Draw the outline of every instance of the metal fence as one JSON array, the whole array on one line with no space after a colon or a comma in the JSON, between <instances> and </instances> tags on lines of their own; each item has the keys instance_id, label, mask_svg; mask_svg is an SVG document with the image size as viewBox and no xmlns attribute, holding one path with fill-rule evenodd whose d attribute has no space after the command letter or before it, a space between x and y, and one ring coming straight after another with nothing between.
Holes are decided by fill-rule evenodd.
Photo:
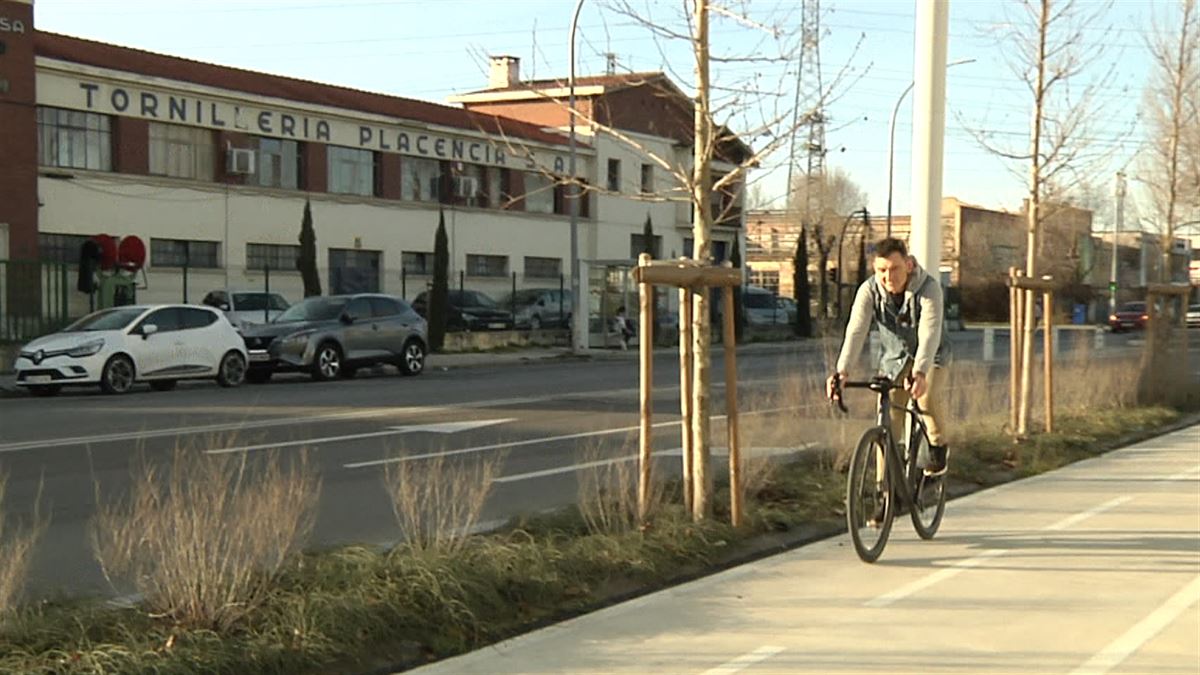
<instances>
[{"instance_id":1,"label":"metal fence","mask_svg":"<svg viewBox=\"0 0 1200 675\"><path fill-rule=\"evenodd\" d=\"M56 330L68 323L71 317L71 295L76 293L72 283L70 266L61 263L32 261L0 260L0 342L23 342Z\"/></svg>"}]
</instances>

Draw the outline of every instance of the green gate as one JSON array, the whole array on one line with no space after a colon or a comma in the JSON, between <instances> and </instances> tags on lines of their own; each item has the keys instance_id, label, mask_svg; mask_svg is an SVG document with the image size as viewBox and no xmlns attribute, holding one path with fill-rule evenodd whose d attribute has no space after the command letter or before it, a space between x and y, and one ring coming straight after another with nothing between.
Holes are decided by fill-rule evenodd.
<instances>
[{"instance_id":1,"label":"green gate","mask_svg":"<svg viewBox=\"0 0 1200 675\"><path fill-rule=\"evenodd\" d=\"M34 261L0 260L0 342L24 342L59 329L69 321L69 296L74 290L71 286L71 266L63 263Z\"/></svg>"}]
</instances>

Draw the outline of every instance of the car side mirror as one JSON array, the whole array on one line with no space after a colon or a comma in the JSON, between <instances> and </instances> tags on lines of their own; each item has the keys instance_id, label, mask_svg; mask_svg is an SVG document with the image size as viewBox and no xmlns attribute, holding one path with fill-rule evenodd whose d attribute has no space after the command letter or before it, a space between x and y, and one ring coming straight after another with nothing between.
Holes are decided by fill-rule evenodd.
<instances>
[{"instance_id":1,"label":"car side mirror","mask_svg":"<svg viewBox=\"0 0 1200 675\"><path fill-rule=\"evenodd\" d=\"M158 326L154 324L147 324L142 327L141 332L143 339L146 339L150 336L158 332Z\"/></svg>"},{"instance_id":2,"label":"car side mirror","mask_svg":"<svg viewBox=\"0 0 1200 675\"><path fill-rule=\"evenodd\" d=\"M217 307L221 310L226 312L230 311L231 307L228 303L218 303Z\"/></svg>"},{"instance_id":3,"label":"car side mirror","mask_svg":"<svg viewBox=\"0 0 1200 675\"><path fill-rule=\"evenodd\" d=\"M354 323L355 319L349 313L343 312L340 316L340 321L344 324L349 325Z\"/></svg>"}]
</instances>

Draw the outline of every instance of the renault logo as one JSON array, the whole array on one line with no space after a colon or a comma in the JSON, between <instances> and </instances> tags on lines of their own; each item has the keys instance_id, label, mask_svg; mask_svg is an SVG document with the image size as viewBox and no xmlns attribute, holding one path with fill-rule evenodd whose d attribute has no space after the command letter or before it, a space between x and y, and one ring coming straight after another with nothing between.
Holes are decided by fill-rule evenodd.
<instances>
[{"instance_id":1,"label":"renault logo","mask_svg":"<svg viewBox=\"0 0 1200 675\"><path fill-rule=\"evenodd\" d=\"M33 355L33 363L36 365L41 363L45 357L45 353L43 349L38 349Z\"/></svg>"}]
</instances>

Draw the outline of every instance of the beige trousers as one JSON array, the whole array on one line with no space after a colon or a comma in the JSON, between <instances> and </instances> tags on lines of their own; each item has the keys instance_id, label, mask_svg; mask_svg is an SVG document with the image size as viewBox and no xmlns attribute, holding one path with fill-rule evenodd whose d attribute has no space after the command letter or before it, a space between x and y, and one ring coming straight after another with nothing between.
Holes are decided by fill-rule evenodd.
<instances>
[{"instance_id":1,"label":"beige trousers","mask_svg":"<svg viewBox=\"0 0 1200 675\"><path fill-rule=\"evenodd\" d=\"M946 369L936 365L926 376L927 387L925 393L917 401L924 414L922 418L926 426L930 445L944 446L940 421L942 417L942 399ZM903 439L907 416L902 410L893 409L891 413L892 417L892 430L898 440ZM907 406L910 396L906 390L894 390L892 404L903 407ZM911 370L911 364L900 374L900 379L907 378Z\"/></svg>"}]
</instances>

